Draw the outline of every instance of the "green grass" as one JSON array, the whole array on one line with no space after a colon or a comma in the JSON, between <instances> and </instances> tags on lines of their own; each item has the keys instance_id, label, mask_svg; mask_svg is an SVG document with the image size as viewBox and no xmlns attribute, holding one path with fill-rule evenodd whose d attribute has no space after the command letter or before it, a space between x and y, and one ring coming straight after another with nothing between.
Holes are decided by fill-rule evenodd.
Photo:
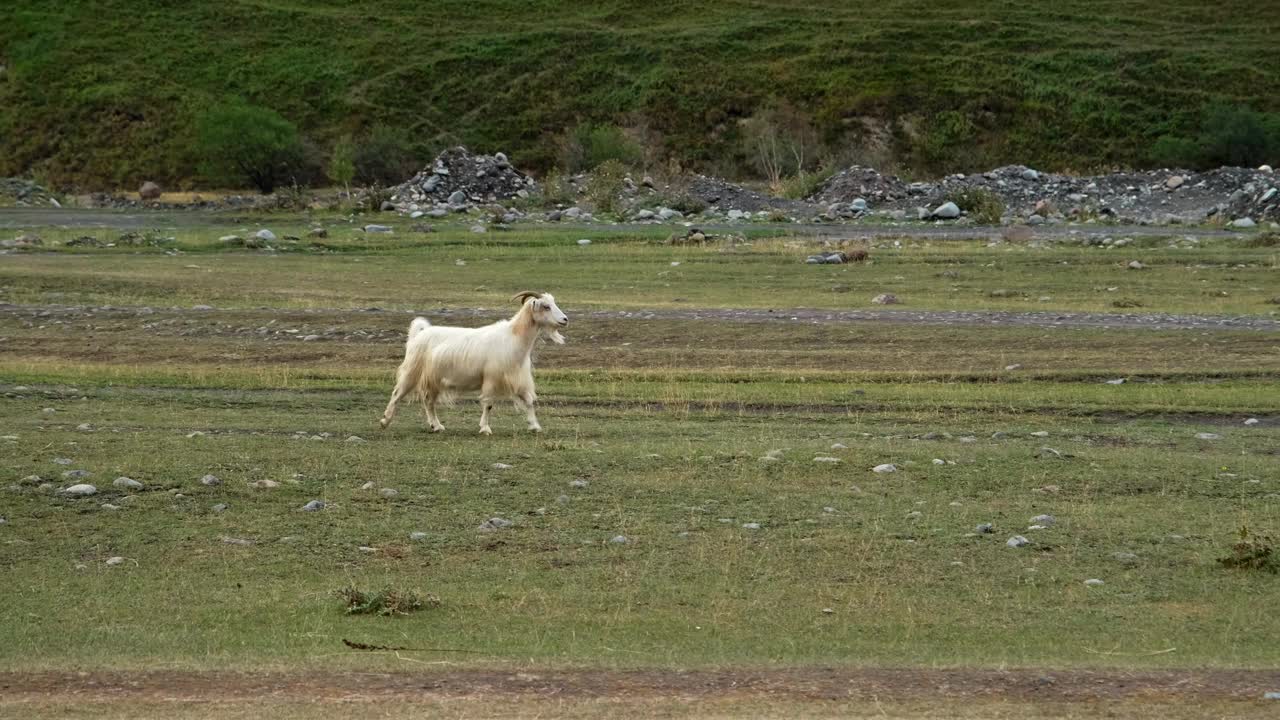
<instances>
[{"instance_id":1,"label":"green grass","mask_svg":"<svg viewBox=\"0 0 1280 720\"><path fill-rule=\"evenodd\" d=\"M1148 311L1267 313L1256 297L1276 295L1272 251L1223 241L1192 250L1142 249L1149 271L1126 271L1114 250L986 248L979 243L918 243L873 252L872 266L807 268L803 248L765 239L737 251L671 249L619 235L580 249L568 231L515 232L465 246L455 232L368 244L338 232L329 253L216 251L217 228L180 234L181 255L119 249L6 255L1 260L0 409L0 585L8 589L0 620L0 669L405 669L394 655L349 652L341 642L475 651L413 655L467 666L670 667L812 666L1277 667L1276 575L1221 567L1242 525L1260 536L1280 534L1275 331L1177 331L591 317L587 309L720 308L860 307L880 287L900 293L911 308L1102 310L1098 288L1114 281L1149 300ZM543 435L529 435L512 409L500 407L490 439L478 436L474 401L443 410L446 434L430 436L413 405L386 431L377 430L409 314L363 308L494 307L468 324L500 316L532 277L573 316L568 345L537 349ZM349 614L335 592L348 587L439 597L440 605L399 617ZM61 488L67 470L90 470L97 497L68 499L23 478L35 474ZM991 289L1020 287L1051 302L991 296ZM1204 287L1252 288L1206 303ZM860 288L852 293L814 292L838 279ZM112 487L118 475L145 482L142 492ZM477 528L495 515L514 525L491 533ZM1026 529L1043 512L1058 518L1049 530ZM1034 539L1027 549L1004 546L1014 533ZM995 535L967 536L981 522L995 523ZM901 470L882 476L869 468L888 461ZM322 512L299 511L312 498L328 503ZM119 308L60 310L85 303Z\"/></svg>"},{"instance_id":2,"label":"green grass","mask_svg":"<svg viewBox=\"0 0 1280 720\"><path fill-rule=\"evenodd\" d=\"M156 178L169 186L194 182L193 131L200 112L229 94L278 110L326 150L341 135L382 123L405 129L428 150L459 141L485 151L504 150L525 167L545 167L555 161L557 136L583 121L642 124L660 134L665 150L690 166L730 174L751 165L742 153L737 122L774 97L800 107L835 149L856 144L860 117L899 122L890 155L913 170L966 170L1013 161L1057 169L1144 163L1158 136L1195 134L1203 107L1218 102L1280 112L1280 81L1268 62L1280 15L1273 5L1233 0L1209 6L1185 0L1159 5L1068 0L1047 8L998 0L791 3L777 0L679 3L451 2L363 2L255 0L218 5L111 0L49 3L18 0L0 10L0 174L33 173L57 185L105 188Z\"/></svg>"},{"instance_id":3,"label":"green grass","mask_svg":"<svg viewBox=\"0 0 1280 720\"><path fill-rule=\"evenodd\" d=\"M1208 239L1195 251L1167 247L1167 239L1151 237L1121 251L1065 245L1046 249L1020 246L986 247L985 241L905 241L900 249L887 240L872 250L870 264L813 267L802 262L815 249L811 237L769 239L756 229L748 245L674 248L659 244L660 230L529 228L478 236L457 225L443 225L436 233L369 236L345 222L330 221L330 239L278 244L281 253L248 252L220 247L217 238L230 232L251 233L260 225L164 231L175 242L147 248L58 248L0 266L0 302L171 305L211 304L225 309L258 307L423 309L445 306L507 306L513 287L534 284L570 299L573 308L679 309L696 307L874 309L871 298L886 291L899 296L901 310L968 310L1144 312L1257 315L1274 313L1280 255L1274 247L1252 247L1247 238ZM290 217L268 222L278 235L305 236L306 225ZM87 231L51 228L35 230L48 243L66 243ZM103 242L115 242L118 232L89 232ZM1125 265L1138 257L1149 269L1134 272ZM583 236L594 241L588 248L575 244Z\"/></svg>"}]
</instances>

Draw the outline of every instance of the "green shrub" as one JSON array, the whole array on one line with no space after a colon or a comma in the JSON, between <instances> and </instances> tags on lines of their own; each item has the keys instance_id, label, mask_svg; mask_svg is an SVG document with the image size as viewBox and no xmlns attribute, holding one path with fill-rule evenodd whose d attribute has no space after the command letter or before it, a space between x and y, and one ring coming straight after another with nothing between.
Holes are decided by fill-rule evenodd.
<instances>
[{"instance_id":1,"label":"green shrub","mask_svg":"<svg viewBox=\"0 0 1280 720\"><path fill-rule=\"evenodd\" d=\"M1150 157L1153 162L1163 167L1180 168L1194 168L1202 166L1203 162L1201 146L1194 140L1188 138L1170 135L1159 137L1150 151Z\"/></svg>"},{"instance_id":2,"label":"green shrub","mask_svg":"<svg viewBox=\"0 0 1280 720\"><path fill-rule=\"evenodd\" d=\"M356 178L362 185L396 185L410 178L420 167L414 145L407 131L385 125L377 125L357 145L353 157Z\"/></svg>"},{"instance_id":3,"label":"green shrub","mask_svg":"<svg viewBox=\"0 0 1280 720\"><path fill-rule=\"evenodd\" d=\"M1206 160L1212 165L1256 166L1267 161L1271 154L1280 152L1280 117L1258 112L1246 107L1214 106L1207 111L1202 127L1201 143Z\"/></svg>"},{"instance_id":4,"label":"green shrub","mask_svg":"<svg viewBox=\"0 0 1280 720\"><path fill-rule=\"evenodd\" d=\"M821 187L833 174L833 170L820 170L811 172L807 171L802 171L790 177L783 179L780 184L780 193L782 197L797 200L801 200L811 196L818 191Z\"/></svg>"},{"instance_id":5,"label":"green shrub","mask_svg":"<svg viewBox=\"0 0 1280 720\"><path fill-rule=\"evenodd\" d=\"M562 164L570 172L580 172L589 168L595 168L608 161L616 161L625 166L635 166L642 160L643 152L639 145L620 128L612 125L582 124L573 129L564 140L562 150Z\"/></svg>"},{"instance_id":6,"label":"green shrub","mask_svg":"<svg viewBox=\"0 0 1280 720\"><path fill-rule=\"evenodd\" d=\"M952 192L945 197L947 201L953 202L975 222L980 224L995 225L999 224L1005 209L1004 203L996 193L980 188L968 188L963 190Z\"/></svg>"},{"instance_id":7,"label":"green shrub","mask_svg":"<svg viewBox=\"0 0 1280 720\"><path fill-rule=\"evenodd\" d=\"M331 180L342 185L349 192L350 185L355 176L355 144L350 136L342 136L335 145L332 151L329 163L328 174Z\"/></svg>"},{"instance_id":8,"label":"green shrub","mask_svg":"<svg viewBox=\"0 0 1280 720\"><path fill-rule=\"evenodd\" d=\"M248 183L266 195L272 193L278 184L298 178L305 170L303 143L296 127L273 110L232 101L206 113L198 119L196 150L201 159L200 171L210 182L227 186L238 186Z\"/></svg>"},{"instance_id":9,"label":"green shrub","mask_svg":"<svg viewBox=\"0 0 1280 720\"><path fill-rule=\"evenodd\" d=\"M596 211L604 213L614 213L618 208L618 200L624 186L624 180L628 171L621 161L613 158L602 163L593 170L587 190L587 196Z\"/></svg>"}]
</instances>

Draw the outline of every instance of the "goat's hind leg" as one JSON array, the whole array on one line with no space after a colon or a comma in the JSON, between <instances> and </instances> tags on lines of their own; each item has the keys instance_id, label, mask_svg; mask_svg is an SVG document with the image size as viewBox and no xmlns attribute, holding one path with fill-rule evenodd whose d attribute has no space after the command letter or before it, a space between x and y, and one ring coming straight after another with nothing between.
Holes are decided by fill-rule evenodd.
<instances>
[{"instance_id":1,"label":"goat's hind leg","mask_svg":"<svg viewBox=\"0 0 1280 720\"><path fill-rule=\"evenodd\" d=\"M423 399L426 416L432 432L443 432L445 428L440 421L436 411L436 405L438 397L437 393L427 392Z\"/></svg>"}]
</instances>

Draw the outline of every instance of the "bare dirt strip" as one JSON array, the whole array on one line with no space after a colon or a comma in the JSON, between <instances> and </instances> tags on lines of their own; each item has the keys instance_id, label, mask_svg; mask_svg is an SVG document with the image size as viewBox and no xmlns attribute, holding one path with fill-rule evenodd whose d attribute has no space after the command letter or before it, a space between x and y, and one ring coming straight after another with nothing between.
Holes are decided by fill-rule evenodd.
<instances>
[{"instance_id":1,"label":"bare dirt strip","mask_svg":"<svg viewBox=\"0 0 1280 720\"><path fill-rule=\"evenodd\" d=\"M1179 701L1257 701L1280 689L1280 670L1169 670L1147 671L1096 670L850 669L727 670L713 671L639 670L587 670L462 670L416 673L316 672L289 674L168 671L113 672L0 672L0 700L7 702L38 702L59 699L81 702L296 700L328 702L373 701L506 696L564 699L678 697L691 699L750 698L797 701L967 699L1054 702L1149 699L1165 703Z\"/></svg>"},{"instance_id":2,"label":"bare dirt strip","mask_svg":"<svg viewBox=\"0 0 1280 720\"><path fill-rule=\"evenodd\" d=\"M1195 330L1236 329L1280 332L1280 320L1257 316L1092 313L1084 312L946 311L892 310L829 310L802 308L765 309L690 308L686 309L621 310L586 310L577 312L574 317L603 320L620 319L701 321L841 323L862 322L933 325L965 325L1172 330L1178 329ZM431 319L506 317L507 309L481 308L442 308L408 311L368 308L360 310L326 309L301 310L269 308L245 309L207 309L21 304L0 303L0 316L30 320L153 316L157 318L279 315L300 318L337 318L382 313L389 315L423 315Z\"/></svg>"}]
</instances>

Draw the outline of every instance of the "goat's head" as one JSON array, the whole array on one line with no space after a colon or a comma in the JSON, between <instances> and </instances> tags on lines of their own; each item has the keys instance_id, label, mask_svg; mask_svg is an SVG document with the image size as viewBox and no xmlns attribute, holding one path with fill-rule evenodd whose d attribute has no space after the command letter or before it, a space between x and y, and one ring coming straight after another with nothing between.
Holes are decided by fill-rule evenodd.
<instances>
[{"instance_id":1,"label":"goat's head","mask_svg":"<svg viewBox=\"0 0 1280 720\"><path fill-rule=\"evenodd\" d=\"M513 297L523 305L528 305L535 325L541 328L562 328L568 325L568 319L564 312L558 307L553 296L549 293L524 291Z\"/></svg>"}]
</instances>

